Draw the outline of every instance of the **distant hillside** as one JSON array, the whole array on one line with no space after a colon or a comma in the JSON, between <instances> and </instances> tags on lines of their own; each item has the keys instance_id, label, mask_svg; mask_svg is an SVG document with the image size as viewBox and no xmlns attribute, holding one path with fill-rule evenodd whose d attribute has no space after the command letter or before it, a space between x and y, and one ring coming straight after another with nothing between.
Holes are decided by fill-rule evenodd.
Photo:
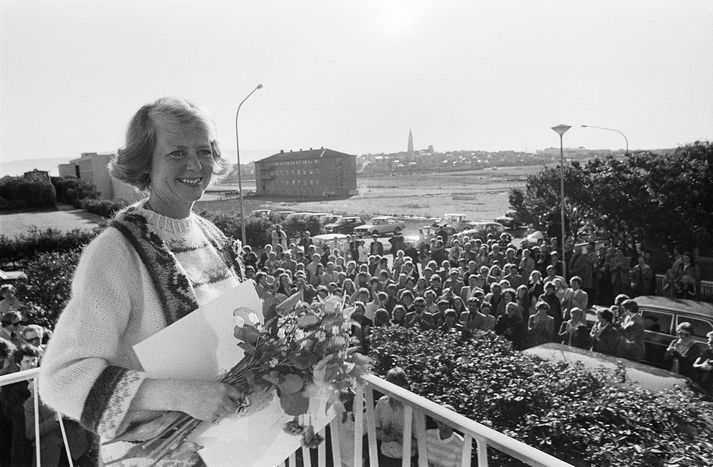
<instances>
[{"instance_id":1,"label":"distant hillside","mask_svg":"<svg viewBox=\"0 0 713 467\"><path fill-rule=\"evenodd\" d=\"M4 162L0 162L0 177L5 176L20 176L24 173L35 169L40 170L48 171L51 176L58 176L58 165L61 164L66 163L70 160L69 156L64 158L38 159L33 159Z\"/></svg>"}]
</instances>

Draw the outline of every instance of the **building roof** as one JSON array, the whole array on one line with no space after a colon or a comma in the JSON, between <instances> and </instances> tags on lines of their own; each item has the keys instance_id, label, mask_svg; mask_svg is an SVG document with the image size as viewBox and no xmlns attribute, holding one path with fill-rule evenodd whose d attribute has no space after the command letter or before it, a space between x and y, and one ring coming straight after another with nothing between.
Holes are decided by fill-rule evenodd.
<instances>
[{"instance_id":1,"label":"building roof","mask_svg":"<svg viewBox=\"0 0 713 467\"><path fill-rule=\"evenodd\" d=\"M354 157L356 156L324 148L317 148L319 149L314 149L295 151L282 151L266 158L256 161L256 163L281 161L286 160L295 160L314 159L326 157Z\"/></svg>"}]
</instances>

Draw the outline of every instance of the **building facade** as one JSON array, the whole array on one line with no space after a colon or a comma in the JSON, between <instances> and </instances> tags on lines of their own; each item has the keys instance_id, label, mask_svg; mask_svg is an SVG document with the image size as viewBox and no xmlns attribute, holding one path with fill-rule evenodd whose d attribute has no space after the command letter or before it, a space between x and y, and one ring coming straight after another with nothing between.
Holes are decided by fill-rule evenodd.
<instances>
[{"instance_id":1,"label":"building facade","mask_svg":"<svg viewBox=\"0 0 713 467\"><path fill-rule=\"evenodd\" d=\"M82 153L80 158L71 160L66 164L58 165L59 177L73 177L83 179L95 185L100 194L101 198L112 200L124 200L130 202L135 201L143 197L140 191L130 185L115 179L109 174L108 165L114 155L113 153Z\"/></svg>"},{"instance_id":2,"label":"building facade","mask_svg":"<svg viewBox=\"0 0 713 467\"><path fill-rule=\"evenodd\" d=\"M281 152L255 162L256 191L257 195L273 195L293 197L308 197L312 198L354 195L358 193L356 185L356 156L343 153L324 148L301 151Z\"/></svg>"}]
</instances>

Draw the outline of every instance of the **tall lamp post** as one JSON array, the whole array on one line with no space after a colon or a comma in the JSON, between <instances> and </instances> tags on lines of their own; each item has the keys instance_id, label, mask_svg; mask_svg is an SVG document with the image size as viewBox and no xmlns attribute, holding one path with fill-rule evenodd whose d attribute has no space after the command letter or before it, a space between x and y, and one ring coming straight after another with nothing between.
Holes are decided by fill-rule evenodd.
<instances>
[{"instance_id":1,"label":"tall lamp post","mask_svg":"<svg viewBox=\"0 0 713 467\"><path fill-rule=\"evenodd\" d=\"M244 204L241 175L240 151L239 147L238 126L238 118L241 107L246 100L256 91L262 88L263 84L258 84L240 103L237 109L235 119L236 150L237 154L237 169L239 192L240 215L241 219L241 239L244 246L246 243L246 232L245 227Z\"/></svg>"},{"instance_id":2,"label":"tall lamp post","mask_svg":"<svg viewBox=\"0 0 713 467\"><path fill-rule=\"evenodd\" d=\"M586 128L593 128L615 132L619 134L624 138L626 147L626 151L625 154L629 154L629 144L628 139L625 134L621 131L616 129L589 125L581 125L581 127Z\"/></svg>"},{"instance_id":3,"label":"tall lamp post","mask_svg":"<svg viewBox=\"0 0 713 467\"><path fill-rule=\"evenodd\" d=\"M571 126L561 124L551 128L559 134L560 140L561 168L560 166L560 190L561 204L560 208L561 222L561 248L562 254L561 256L563 277L567 278L566 273L565 248L565 206L564 183L564 169L563 136L565 132L569 130Z\"/></svg>"}]
</instances>

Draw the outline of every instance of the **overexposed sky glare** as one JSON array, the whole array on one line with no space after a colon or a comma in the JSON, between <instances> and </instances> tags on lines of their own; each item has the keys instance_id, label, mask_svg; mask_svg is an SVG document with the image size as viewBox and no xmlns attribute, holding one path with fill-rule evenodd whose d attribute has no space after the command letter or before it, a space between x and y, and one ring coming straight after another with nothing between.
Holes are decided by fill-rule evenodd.
<instances>
[{"instance_id":1,"label":"overexposed sky glare","mask_svg":"<svg viewBox=\"0 0 713 467\"><path fill-rule=\"evenodd\" d=\"M240 113L240 149L296 149L323 146L353 154L405 151L410 129L417 149L433 145L436 150L535 150L560 144L551 126L562 123L578 126L565 134L565 146L622 149L625 140L617 133L577 127L586 124L615 128L626 133L632 149L668 148L698 140L713 140L713 0L514 0L482 1L362 0L160 1L138 0L1 0L0 13L0 161L38 158L77 157L81 152L112 151L121 146L127 122L140 106L166 94L186 97L207 108L216 121L223 147L235 148L234 122L237 105L259 82L265 85L244 104Z\"/></svg>"}]
</instances>

